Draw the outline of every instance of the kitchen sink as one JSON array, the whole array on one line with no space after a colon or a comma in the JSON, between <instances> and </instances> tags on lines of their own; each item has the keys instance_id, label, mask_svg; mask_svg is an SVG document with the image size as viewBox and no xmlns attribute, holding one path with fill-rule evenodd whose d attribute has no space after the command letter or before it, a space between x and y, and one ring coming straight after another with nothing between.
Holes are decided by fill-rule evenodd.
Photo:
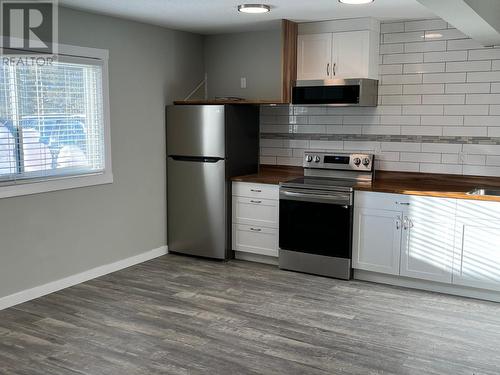
<instances>
[{"instance_id":1,"label":"kitchen sink","mask_svg":"<svg viewBox=\"0 0 500 375\"><path fill-rule=\"evenodd\" d=\"M480 188L476 188L466 193L469 195L488 196L500 196L500 189Z\"/></svg>"}]
</instances>

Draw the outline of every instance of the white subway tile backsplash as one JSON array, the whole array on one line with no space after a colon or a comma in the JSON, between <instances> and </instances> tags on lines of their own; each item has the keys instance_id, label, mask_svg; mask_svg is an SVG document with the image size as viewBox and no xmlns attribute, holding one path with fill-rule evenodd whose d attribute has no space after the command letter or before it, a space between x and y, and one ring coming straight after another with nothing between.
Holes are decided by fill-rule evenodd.
<instances>
[{"instance_id":1,"label":"white subway tile backsplash","mask_svg":"<svg viewBox=\"0 0 500 375\"><path fill-rule=\"evenodd\" d=\"M446 72L466 72L483 71L487 71L491 70L491 61L487 60L481 60L479 61L470 61L450 62L446 62Z\"/></svg>"},{"instance_id":2,"label":"white subway tile backsplash","mask_svg":"<svg viewBox=\"0 0 500 375\"><path fill-rule=\"evenodd\" d=\"M404 22L393 22L389 23L383 23L380 25L380 29L381 33L388 33L403 32L405 31L405 27Z\"/></svg>"},{"instance_id":3,"label":"white subway tile backsplash","mask_svg":"<svg viewBox=\"0 0 500 375\"><path fill-rule=\"evenodd\" d=\"M403 72L404 74L419 73L428 73L445 72L445 63L443 62L440 62L436 63L426 63L408 64L404 64L403 68Z\"/></svg>"},{"instance_id":4,"label":"white subway tile backsplash","mask_svg":"<svg viewBox=\"0 0 500 375\"><path fill-rule=\"evenodd\" d=\"M465 82L467 73L462 72L460 73L431 73L423 74L423 83L458 83Z\"/></svg>"},{"instance_id":5,"label":"white subway tile backsplash","mask_svg":"<svg viewBox=\"0 0 500 375\"><path fill-rule=\"evenodd\" d=\"M343 141L329 141L315 140L311 140L309 145L310 149L316 149L335 150L343 150Z\"/></svg>"},{"instance_id":6,"label":"white subway tile backsplash","mask_svg":"<svg viewBox=\"0 0 500 375\"><path fill-rule=\"evenodd\" d=\"M500 82L500 71L493 71L489 72L471 72L467 73L467 82Z\"/></svg>"},{"instance_id":7,"label":"white subway tile backsplash","mask_svg":"<svg viewBox=\"0 0 500 375\"><path fill-rule=\"evenodd\" d=\"M465 116L464 119L464 125L469 126L481 126L496 127L500 127L500 116Z\"/></svg>"},{"instance_id":8,"label":"white subway tile backsplash","mask_svg":"<svg viewBox=\"0 0 500 375\"><path fill-rule=\"evenodd\" d=\"M447 115L487 115L489 111L489 105L444 105L444 114Z\"/></svg>"},{"instance_id":9,"label":"white subway tile backsplash","mask_svg":"<svg viewBox=\"0 0 500 375\"><path fill-rule=\"evenodd\" d=\"M378 107L339 107L282 105L261 107L261 150L260 161L267 164L302 165L304 151L309 149L342 152L376 152L376 168L381 169L433 173L450 173L500 176L500 144L496 138L500 138L500 48L484 48L477 42L470 39L441 19L431 19L386 23L381 24L379 103Z\"/></svg>"},{"instance_id":10,"label":"white subway tile backsplash","mask_svg":"<svg viewBox=\"0 0 500 375\"><path fill-rule=\"evenodd\" d=\"M419 95L391 95L387 96L382 96L382 104L386 104L390 105L399 104L403 105L404 104L420 104L421 102L421 96Z\"/></svg>"},{"instance_id":11,"label":"white subway tile backsplash","mask_svg":"<svg viewBox=\"0 0 500 375\"><path fill-rule=\"evenodd\" d=\"M432 136L441 136L443 133L443 127L439 126L402 126L401 130L401 134L404 135L412 135L425 136L423 135Z\"/></svg>"},{"instance_id":12,"label":"white subway tile backsplash","mask_svg":"<svg viewBox=\"0 0 500 375\"><path fill-rule=\"evenodd\" d=\"M383 75L381 78L381 82L383 85L390 84L415 84L422 83L422 74L404 74L402 75Z\"/></svg>"},{"instance_id":13,"label":"white subway tile backsplash","mask_svg":"<svg viewBox=\"0 0 500 375\"><path fill-rule=\"evenodd\" d=\"M370 134L385 135L400 135L401 133L401 128L400 126L388 125L390 126L384 125L377 125L373 126L369 125L366 125L362 127L362 134L366 134L366 135Z\"/></svg>"},{"instance_id":14,"label":"white subway tile backsplash","mask_svg":"<svg viewBox=\"0 0 500 375\"><path fill-rule=\"evenodd\" d=\"M460 153L462 149L462 145L461 144L457 144L435 143L422 143L422 152L435 153L451 154L456 153L456 154Z\"/></svg>"},{"instance_id":15,"label":"white subway tile backsplash","mask_svg":"<svg viewBox=\"0 0 500 375\"><path fill-rule=\"evenodd\" d=\"M400 155L400 160L403 161L410 162L433 163L440 163L441 161L441 154L439 153L427 153L421 152L417 153L409 152L402 152Z\"/></svg>"},{"instance_id":16,"label":"white subway tile backsplash","mask_svg":"<svg viewBox=\"0 0 500 375\"><path fill-rule=\"evenodd\" d=\"M500 94L467 94L466 99L466 103L469 104L500 104Z\"/></svg>"},{"instance_id":17,"label":"white subway tile backsplash","mask_svg":"<svg viewBox=\"0 0 500 375\"><path fill-rule=\"evenodd\" d=\"M447 43L447 50L451 51L452 50L461 50L478 49L482 48L482 45L478 42L472 39L460 39L456 40L448 40Z\"/></svg>"},{"instance_id":18,"label":"white subway tile backsplash","mask_svg":"<svg viewBox=\"0 0 500 375\"><path fill-rule=\"evenodd\" d=\"M404 53L422 52L443 51L446 51L446 41L425 41L421 42L406 43L404 46Z\"/></svg>"},{"instance_id":19,"label":"white subway tile backsplash","mask_svg":"<svg viewBox=\"0 0 500 375\"><path fill-rule=\"evenodd\" d=\"M401 85L382 85L380 86L379 87L379 95L399 95L403 94L403 86Z\"/></svg>"},{"instance_id":20,"label":"white subway tile backsplash","mask_svg":"<svg viewBox=\"0 0 500 375\"><path fill-rule=\"evenodd\" d=\"M403 88L403 94L440 94L444 93L444 89L445 85L443 84L416 84L414 85L404 85Z\"/></svg>"},{"instance_id":21,"label":"white subway tile backsplash","mask_svg":"<svg viewBox=\"0 0 500 375\"><path fill-rule=\"evenodd\" d=\"M454 61L462 61L467 60L467 51L449 51L445 52L424 52L424 62L433 62Z\"/></svg>"},{"instance_id":22,"label":"white subway tile backsplash","mask_svg":"<svg viewBox=\"0 0 500 375\"><path fill-rule=\"evenodd\" d=\"M466 175L485 176L489 176L496 177L500 176L500 167L486 166L472 166L464 165L463 168L463 174Z\"/></svg>"},{"instance_id":23,"label":"white subway tile backsplash","mask_svg":"<svg viewBox=\"0 0 500 375\"><path fill-rule=\"evenodd\" d=\"M468 59L471 60L485 60L500 59L500 49L498 48L485 48L481 49L475 50L470 50L469 52Z\"/></svg>"},{"instance_id":24,"label":"white subway tile backsplash","mask_svg":"<svg viewBox=\"0 0 500 375\"><path fill-rule=\"evenodd\" d=\"M409 21L404 22L404 31L421 31L441 29L447 29L447 22L441 19L437 18L436 19Z\"/></svg>"},{"instance_id":25,"label":"white subway tile backsplash","mask_svg":"<svg viewBox=\"0 0 500 375\"><path fill-rule=\"evenodd\" d=\"M383 55L383 64L409 63L418 63L423 62L424 57L422 53L406 53L404 54L391 54Z\"/></svg>"},{"instance_id":26,"label":"white subway tile backsplash","mask_svg":"<svg viewBox=\"0 0 500 375\"><path fill-rule=\"evenodd\" d=\"M309 124L320 124L318 125L325 124L342 124L343 120L343 116L327 115L322 116L320 115L314 116L309 116Z\"/></svg>"},{"instance_id":27,"label":"white subway tile backsplash","mask_svg":"<svg viewBox=\"0 0 500 375\"><path fill-rule=\"evenodd\" d=\"M379 68L379 72L381 75L388 74L402 74L403 72L403 65L401 64L393 64L389 65L380 65Z\"/></svg>"},{"instance_id":28,"label":"white subway tile backsplash","mask_svg":"<svg viewBox=\"0 0 500 375\"><path fill-rule=\"evenodd\" d=\"M382 152L383 151L405 152L421 152L421 144L419 143L403 142L381 142L380 144Z\"/></svg>"},{"instance_id":29,"label":"white subway tile backsplash","mask_svg":"<svg viewBox=\"0 0 500 375\"><path fill-rule=\"evenodd\" d=\"M385 115L380 117L380 124L385 125L419 125L420 123L420 116L389 116Z\"/></svg>"},{"instance_id":30,"label":"white subway tile backsplash","mask_svg":"<svg viewBox=\"0 0 500 375\"><path fill-rule=\"evenodd\" d=\"M399 53L403 53L404 51L404 45L403 43L399 43L397 44L384 44L380 45L380 51L379 51L381 55Z\"/></svg>"},{"instance_id":31,"label":"white subway tile backsplash","mask_svg":"<svg viewBox=\"0 0 500 375\"><path fill-rule=\"evenodd\" d=\"M490 108L490 115L500 115L500 105L491 105Z\"/></svg>"},{"instance_id":32,"label":"white subway tile backsplash","mask_svg":"<svg viewBox=\"0 0 500 375\"><path fill-rule=\"evenodd\" d=\"M483 83L452 83L446 84L445 89L446 94L462 93L486 93L490 92L490 82L485 82Z\"/></svg>"},{"instance_id":33,"label":"white subway tile backsplash","mask_svg":"<svg viewBox=\"0 0 500 375\"><path fill-rule=\"evenodd\" d=\"M424 31L416 31L414 32L407 32L387 33L383 34L383 43L392 43L411 42L415 42L422 41L424 37Z\"/></svg>"},{"instance_id":34,"label":"white subway tile backsplash","mask_svg":"<svg viewBox=\"0 0 500 375\"><path fill-rule=\"evenodd\" d=\"M462 174L463 168L463 166L459 164L443 164L427 163L423 163L425 164L420 164L420 169L418 170L422 173L436 173L443 174L441 173L454 174Z\"/></svg>"},{"instance_id":35,"label":"white subway tile backsplash","mask_svg":"<svg viewBox=\"0 0 500 375\"><path fill-rule=\"evenodd\" d=\"M376 115L378 116L344 116L344 122L342 122L346 125L353 125L374 124L379 124L380 120L380 116Z\"/></svg>"},{"instance_id":36,"label":"white subway tile backsplash","mask_svg":"<svg viewBox=\"0 0 500 375\"><path fill-rule=\"evenodd\" d=\"M376 161L376 169L393 171L410 172L419 172L419 168L420 164L418 163L390 161L385 161L381 160L383 161Z\"/></svg>"},{"instance_id":37,"label":"white subway tile backsplash","mask_svg":"<svg viewBox=\"0 0 500 375\"><path fill-rule=\"evenodd\" d=\"M464 124L464 120L463 116L422 116L421 119L421 125L426 126L432 125L435 126L460 126Z\"/></svg>"},{"instance_id":38,"label":"white subway tile backsplash","mask_svg":"<svg viewBox=\"0 0 500 375\"><path fill-rule=\"evenodd\" d=\"M442 115L443 113L443 105L407 105L403 106L402 111L403 115Z\"/></svg>"},{"instance_id":39,"label":"white subway tile backsplash","mask_svg":"<svg viewBox=\"0 0 500 375\"><path fill-rule=\"evenodd\" d=\"M443 127L443 136L470 136L478 137L487 136L487 128L485 127L475 127L459 126L457 127Z\"/></svg>"},{"instance_id":40,"label":"white subway tile backsplash","mask_svg":"<svg viewBox=\"0 0 500 375\"><path fill-rule=\"evenodd\" d=\"M362 126L360 125L346 125L348 126L342 125L343 126L337 125L327 125L326 128L326 134L361 134L362 132Z\"/></svg>"},{"instance_id":41,"label":"white subway tile backsplash","mask_svg":"<svg viewBox=\"0 0 500 375\"><path fill-rule=\"evenodd\" d=\"M444 94L442 95L423 95L422 98L422 104L464 104L465 102L465 94Z\"/></svg>"}]
</instances>

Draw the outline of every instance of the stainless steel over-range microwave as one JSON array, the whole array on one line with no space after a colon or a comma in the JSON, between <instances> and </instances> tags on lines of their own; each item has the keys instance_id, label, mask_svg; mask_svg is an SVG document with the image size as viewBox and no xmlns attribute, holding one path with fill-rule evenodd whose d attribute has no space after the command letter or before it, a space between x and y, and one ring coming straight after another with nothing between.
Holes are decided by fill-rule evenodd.
<instances>
[{"instance_id":1,"label":"stainless steel over-range microwave","mask_svg":"<svg viewBox=\"0 0 500 375\"><path fill-rule=\"evenodd\" d=\"M296 81L292 91L292 104L303 105L318 105L341 106L376 106L378 101L378 80L362 78L360 79L338 79L316 80L302 80Z\"/></svg>"}]
</instances>

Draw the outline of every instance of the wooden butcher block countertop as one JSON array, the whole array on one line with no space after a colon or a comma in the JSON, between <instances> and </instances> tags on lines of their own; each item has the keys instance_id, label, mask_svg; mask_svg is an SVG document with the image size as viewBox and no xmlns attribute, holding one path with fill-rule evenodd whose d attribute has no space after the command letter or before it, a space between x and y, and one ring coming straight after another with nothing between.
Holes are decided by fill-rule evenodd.
<instances>
[{"instance_id":1,"label":"wooden butcher block countertop","mask_svg":"<svg viewBox=\"0 0 500 375\"><path fill-rule=\"evenodd\" d=\"M500 197L492 196L485 196L469 195L466 193L476 188L490 188L500 190L500 177L463 176L459 175L435 174L400 172L377 171L374 180L371 184L361 183L355 186L355 190L403 194L452 198L500 201ZM303 176L303 167L297 167L261 165L259 173L249 175L234 177L232 181L271 184L277 184Z\"/></svg>"}]
</instances>

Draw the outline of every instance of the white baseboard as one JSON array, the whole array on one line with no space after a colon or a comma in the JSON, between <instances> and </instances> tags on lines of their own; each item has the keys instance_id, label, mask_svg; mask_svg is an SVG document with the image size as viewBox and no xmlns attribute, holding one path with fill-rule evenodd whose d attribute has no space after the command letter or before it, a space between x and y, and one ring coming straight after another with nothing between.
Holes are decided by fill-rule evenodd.
<instances>
[{"instance_id":1,"label":"white baseboard","mask_svg":"<svg viewBox=\"0 0 500 375\"><path fill-rule=\"evenodd\" d=\"M121 260L108 264L96 267L92 269L38 286L28 289L0 298L0 310L55 292L68 287L73 286L92 279L132 266L155 258L167 254L168 250L167 246L163 246L158 248Z\"/></svg>"}]
</instances>

